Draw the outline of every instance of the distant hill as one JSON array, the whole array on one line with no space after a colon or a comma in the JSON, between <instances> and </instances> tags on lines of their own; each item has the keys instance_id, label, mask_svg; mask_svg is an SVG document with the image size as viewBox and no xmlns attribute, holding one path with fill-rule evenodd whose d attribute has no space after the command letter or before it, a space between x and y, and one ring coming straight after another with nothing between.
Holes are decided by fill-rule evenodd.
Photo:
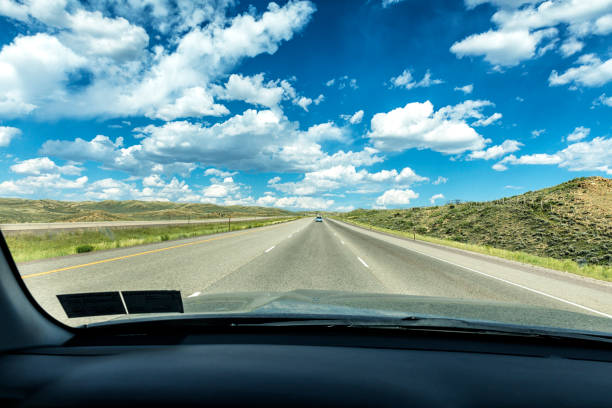
<instances>
[{"instance_id":1,"label":"distant hill","mask_svg":"<svg viewBox=\"0 0 612 408\"><path fill-rule=\"evenodd\" d=\"M432 207L415 208L399 210L356 210L342 215L342 218L396 230L410 231L435 237L511 250L517 250L537 255L603 265L612 265L612 180L600 176L574 179L556 186L494 201L484 202L470 202Z\"/></svg>"},{"instance_id":2,"label":"distant hill","mask_svg":"<svg viewBox=\"0 0 612 408\"><path fill-rule=\"evenodd\" d=\"M241 206L222 206L211 204L203 204L141 201L91 201L77 202L46 200L33 200L6 198L0 198L0 223L51 222L113 221L132 220L167 220L215 218L229 214L234 217L255 216L272 216L295 215L295 213L277 208Z\"/></svg>"}]
</instances>

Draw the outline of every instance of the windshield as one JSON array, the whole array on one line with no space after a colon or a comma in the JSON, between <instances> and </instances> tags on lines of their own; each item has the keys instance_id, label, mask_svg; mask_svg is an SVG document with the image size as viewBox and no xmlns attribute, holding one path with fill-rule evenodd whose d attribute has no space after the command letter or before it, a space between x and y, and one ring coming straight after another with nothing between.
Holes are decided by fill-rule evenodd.
<instances>
[{"instance_id":1,"label":"windshield","mask_svg":"<svg viewBox=\"0 0 612 408\"><path fill-rule=\"evenodd\" d=\"M514 325L612 333L612 58L612 1L536 0L413 1L409 0L281 1L233 0L161 1L56 1L6 0L0 8L0 228L19 273L35 300L55 319L72 326L147 317L153 319L243 315L432 317Z\"/></svg>"}]
</instances>

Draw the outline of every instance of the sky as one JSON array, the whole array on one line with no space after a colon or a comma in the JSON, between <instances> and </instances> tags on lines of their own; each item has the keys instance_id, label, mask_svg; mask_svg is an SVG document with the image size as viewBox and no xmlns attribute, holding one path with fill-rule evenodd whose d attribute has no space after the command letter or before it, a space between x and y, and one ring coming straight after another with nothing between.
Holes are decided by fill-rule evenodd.
<instances>
[{"instance_id":1,"label":"sky","mask_svg":"<svg viewBox=\"0 0 612 408\"><path fill-rule=\"evenodd\" d=\"M320 1L146 0L142 1L0 0L0 197L71 200L149 200L271 206L295 210L347 211L356 208L400 208L443 204L449 200L489 200L550 186L581 176L612 176L612 0L472 0L458 1L376 0Z\"/></svg>"}]
</instances>

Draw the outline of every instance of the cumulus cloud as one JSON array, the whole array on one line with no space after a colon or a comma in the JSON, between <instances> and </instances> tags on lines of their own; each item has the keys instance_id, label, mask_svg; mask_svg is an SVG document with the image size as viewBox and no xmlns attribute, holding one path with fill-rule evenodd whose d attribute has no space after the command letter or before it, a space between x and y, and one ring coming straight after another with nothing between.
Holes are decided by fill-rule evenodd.
<instances>
[{"instance_id":1,"label":"cumulus cloud","mask_svg":"<svg viewBox=\"0 0 612 408\"><path fill-rule=\"evenodd\" d=\"M340 90L347 88L347 87L353 89L358 89L357 78L350 78L347 74L338 78L333 78L327 81L325 84L328 87L336 87Z\"/></svg>"},{"instance_id":2,"label":"cumulus cloud","mask_svg":"<svg viewBox=\"0 0 612 408\"><path fill-rule=\"evenodd\" d=\"M286 194L299 196L304 195L310 195L342 189L352 188L359 192L367 191L372 192L383 190L387 186L391 184L406 186L419 182L429 180L417 174L409 167L404 168L399 173L396 169L388 170L382 170L378 172L371 173L364 169L358 170L352 165L337 165L326 169L305 173L302 180L295 182L280 183L280 179L268 184L276 190Z\"/></svg>"},{"instance_id":3,"label":"cumulus cloud","mask_svg":"<svg viewBox=\"0 0 612 408\"><path fill-rule=\"evenodd\" d=\"M454 90L456 91L460 91L467 95L467 94L471 94L473 91L473 84L469 84L461 87L455 87Z\"/></svg>"},{"instance_id":4,"label":"cumulus cloud","mask_svg":"<svg viewBox=\"0 0 612 408\"><path fill-rule=\"evenodd\" d=\"M516 140L507 139L502 144L490 147L484 150L474 151L470 153L467 157L469 159L480 159L489 160L498 158L510 153L517 151L524 145Z\"/></svg>"},{"instance_id":5,"label":"cumulus cloud","mask_svg":"<svg viewBox=\"0 0 612 408\"><path fill-rule=\"evenodd\" d=\"M488 117L480 119L472 123L471 126L477 127L481 126L483 127L488 126L492 124L502 118L502 114L497 112L494 113Z\"/></svg>"},{"instance_id":6,"label":"cumulus cloud","mask_svg":"<svg viewBox=\"0 0 612 408\"><path fill-rule=\"evenodd\" d=\"M589 141L585 141L571 144L564 149L553 154L538 153L516 157L513 155L507 156L493 167L495 170L502 171L507 170L507 164L518 165L557 165L562 168L566 168L571 171L586 171L601 172L612 176L612 138L597 137Z\"/></svg>"},{"instance_id":7,"label":"cumulus cloud","mask_svg":"<svg viewBox=\"0 0 612 408\"><path fill-rule=\"evenodd\" d=\"M13 127L5 126L0 126L0 147L5 147L9 145L13 139L21 135L21 130L17 128Z\"/></svg>"},{"instance_id":8,"label":"cumulus cloud","mask_svg":"<svg viewBox=\"0 0 612 408\"><path fill-rule=\"evenodd\" d=\"M582 50L584 46L584 42L578 40L574 37L569 37L571 38L566 39L560 47L560 52L564 57L568 57Z\"/></svg>"},{"instance_id":9,"label":"cumulus cloud","mask_svg":"<svg viewBox=\"0 0 612 408\"><path fill-rule=\"evenodd\" d=\"M437 200L443 199L446 197L443 194L439 193L440 194L436 194L429 198L431 199L429 200L432 205L434 205Z\"/></svg>"},{"instance_id":10,"label":"cumulus cloud","mask_svg":"<svg viewBox=\"0 0 612 408\"><path fill-rule=\"evenodd\" d=\"M499 8L493 15L491 19L496 28L483 33L471 35L451 45L451 51L459 57L481 55L490 63L497 66L513 66L525 60L541 55L547 50L556 46L560 31L556 27L562 25L565 29L561 32L568 37L561 43L560 52L566 57L581 50L583 43L580 39L590 35L605 35L612 31L612 3L606 0L602 1L560 0L556 1L488 0L466 0L466 7L471 8L484 3L490 3ZM547 44L543 39L551 39Z\"/></svg>"},{"instance_id":11,"label":"cumulus cloud","mask_svg":"<svg viewBox=\"0 0 612 408\"><path fill-rule=\"evenodd\" d=\"M30 196L34 195L38 198L45 197L57 196L61 190L82 190L88 181L88 177L84 176L73 179L66 179L59 174L48 173L34 176L29 176L14 180L7 180L0 183L0 189L6 197L7 195L22 196Z\"/></svg>"},{"instance_id":12,"label":"cumulus cloud","mask_svg":"<svg viewBox=\"0 0 612 408\"><path fill-rule=\"evenodd\" d=\"M392 206L401 206L408 205L412 199L415 199L419 197L419 194L409 189L402 190L396 189L392 189L386 191L380 196L376 200L376 204L383 207Z\"/></svg>"},{"instance_id":13,"label":"cumulus cloud","mask_svg":"<svg viewBox=\"0 0 612 408\"><path fill-rule=\"evenodd\" d=\"M447 178L442 176L438 176L438 178L432 183L435 185L446 184L448 180Z\"/></svg>"},{"instance_id":14,"label":"cumulus cloud","mask_svg":"<svg viewBox=\"0 0 612 408\"><path fill-rule=\"evenodd\" d=\"M124 147L122 137L113 141L107 136L99 135L89 141L79 138L73 141L63 140L50 140L45 142L40 150L42 154L68 160L101 162L105 168L120 170L136 175L148 172L153 168L166 173L191 171L198 165L205 167L221 167L232 170L265 171L307 171L330 167L341 164L352 164L356 166L366 166L382 161L376 149L367 147L357 152L340 150L330 155L323 151L320 142L345 140L345 130L330 122L314 125L306 130L298 130L299 124L290 121L278 110L264 110L260 111L249 109L222 122L210 125L180 121L169 122L159 126L151 125L135 129L139 134L140 144Z\"/></svg>"},{"instance_id":15,"label":"cumulus cloud","mask_svg":"<svg viewBox=\"0 0 612 408\"><path fill-rule=\"evenodd\" d=\"M357 124L361 123L362 120L364 115L364 111L363 110L359 110L352 115L341 115L342 119L343 119L347 121L351 124Z\"/></svg>"},{"instance_id":16,"label":"cumulus cloud","mask_svg":"<svg viewBox=\"0 0 612 408\"><path fill-rule=\"evenodd\" d=\"M209 176L220 177L224 178L233 176L237 174L237 172L234 172L224 171L214 168L209 168L204 171L204 176Z\"/></svg>"},{"instance_id":17,"label":"cumulus cloud","mask_svg":"<svg viewBox=\"0 0 612 408\"><path fill-rule=\"evenodd\" d=\"M443 81L439 79L431 79L431 72L427 70L423 78L419 81L415 81L410 70L404 70L401 74L396 77L392 77L390 80L390 88L403 88L409 90L414 88L427 87L434 85L443 83Z\"/></svg>"},{"instance_id":18,"label":"cumulus cloud","mask_svg":"<svg viewBox=\"0 0 612 408\"><path fill-rule=\"evenodd\" d=\"M110 117L140 115L167 120L183 117L218 116L228 113L224 106L216 103L210 91L215 82L224 77L243 59L264 53L274 54L282 42L289 40L308 23L316 7L308 1L291 1L282 6L272 3L259 15L253 8L247 13L231 17L225 14L229 2L176 4L124 2L108 5L114 17L108 17L95 10L86 10L80 3L14 2L7 0L0 9L0 13L32 27L36 34L18 36L0 51L0 116L11 117L33 114L43 117ZM164 34L151 44L146 30L157 30Z\"/></svg>"},{"instance_id":19,"label":"cumulus cloud","mask_svg":"<svg viewBox=\"0 0 612 408\"><path fill-rule=\"evenodd\" d=\"M574 128L573 132L569 134L566 138L566 140L572 142L581 140L585 138L589 135L591 129L581 126Z\"/></svg>"},{"instance_id":20,"label":"cumulus cloud","mask_svg":"<svg viewBox=\"0 0 612 408\"><path fill-rule=\"evenodd\" d=\"M586 54L577 59L578 66L570 68L562 74L558 74L556 70L552 71L548 80L550 86L555 86L571 84L575 86L598 87L612 81L612 58L603 61L593 54Z\"/></svg>"},{"instance_id":21,"label":"cumulus cloud","mask_svg":"<svg viewBox=\"0 0 612 408\"><path fill-rule=\"evenodd\" d=\"M531 32L527 29L515 29L511 30L490 30L484 33L478 34L474 34L452 45L450 51L460 58L467 56L483 56L486 61L496 66L514 66L524 60L534 57L536 53L536 48L542 40L553 37L557 35L557 29L547 29Z\"/></svg>"},{"instance_id":22,"label":"cumulus cloud","mask_svg":"<svg viewBox=\"0 0 612 408\"><path fill-rule=\"evenodd\" d=\"M422 149L429 149L447 154L457 154L469 150L481 150L488 142L465 121L469 119L481 119L485 116L481 112L484 107L493 105L488 101L473 101L469 100L454 106L446 106L435 112L431 101L409 103L403 107L398 108L386 113L378 113L371 119L371 129L368 136L376 148L385 151L400 151L413 148Z\"/></svg>"},{"instance_id":23,"label":"cumulus cloud","mask_svg":"<svg viewBox=\"0 0 612 408\"><path fill-rule=\"evenodd\" d=\"M605 93L601 95L594 101L593 100L593 105L599 105L601 104L612 107L612 96L608 97Z\"/></svg>"},{"instance_id":24,"label":"cumulus cloud","mask_svg":"<svg viewBox=\"0 0 612 408\"><path fill-rule=\"evenodd\" d=\"M58 173L58 174L73 175L79 175L84 170L81 168L70 164L63 166L58 166L57 164L47 157L41 157L21 161L15 164L10 167L11 171L18 174L36 175Z\"/></svg>"},{"instance_id":25,"label":"cumulus cloud","mask_svg":"<svg viewBox=\"0 0 612 408\"><path fill-rule=\"evenodd\" d=\"M262 73L252 76L245 76L238 74L232 74L223 87L217 87L216 92L220 99L241 100L251 104L272 108L278 106L283 97L285 90L274 81L269 81L264 84L264 74Z\"/></svg>"},{"instance_id":26,"label":"cumulus cloud","mask_svg":"<svg viewBox=\"0 0 612 408\"><path fill-rule=\"evenodd\" d=\"M316 197L300 196L288 196L279 198L273 195L266 195L260 198L255 202L259 205L279 207L289 209L314 210L327 210L334 204L334 200Z\"/></svg>"}]
</instances>

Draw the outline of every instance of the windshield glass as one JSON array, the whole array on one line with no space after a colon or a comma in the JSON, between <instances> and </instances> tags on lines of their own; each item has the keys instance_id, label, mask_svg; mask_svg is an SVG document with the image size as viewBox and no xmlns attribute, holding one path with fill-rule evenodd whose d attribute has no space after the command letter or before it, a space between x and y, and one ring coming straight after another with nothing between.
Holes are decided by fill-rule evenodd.
<instances>
[{"instance_id":1,"label":"windshield glass","mask_svg":"<svg viewBox=\"0 0 612 408\"><path fill-rule=\"evenodd\" d=\"M23 281L38 303L55 318L72 326L145 317L155 319L221 315L418 316L612 333L612 58L612 1L516 0L414 1L410 0L280 1L235 0L161 1L56 1L6 0L0 8L0 228Z\"/></svg>"}]
</instances>

